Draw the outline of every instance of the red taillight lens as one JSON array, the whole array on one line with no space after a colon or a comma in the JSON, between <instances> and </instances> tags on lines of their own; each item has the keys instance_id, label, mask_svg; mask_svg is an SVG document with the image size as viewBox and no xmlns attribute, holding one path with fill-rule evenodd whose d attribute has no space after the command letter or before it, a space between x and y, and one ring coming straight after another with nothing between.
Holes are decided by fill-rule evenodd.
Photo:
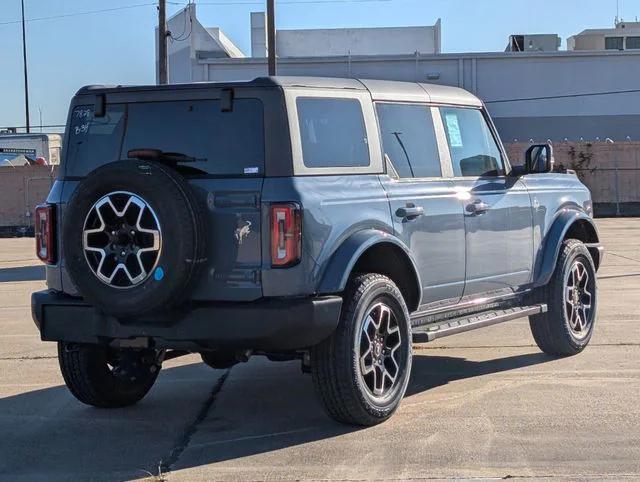
<instances>
[{"instance_id":1,"label":"red taillight lens","mask_svg":"<svg viewBox=\"0 0 640 482\"><path fill-rule=\"evenodd\" d=\"M54 233L54 208L52 205L45 204L36 206L35 215L35 225L36 251L37 257L42 261L48 264L53 264L55 260Z\"/></svg>"},{"instance_id":2,"label":"red taillight lens","mask_svg":"<svg viewBox=\"0 0 640 482\"><path fill-rule=\"evenodd\" d=\"M272 266L277 267L287 267L299 262L301 253L301 207L294 203L287 203L285 204L275 204L271 206L271 254Z\"/></svg>"}]
</instances>

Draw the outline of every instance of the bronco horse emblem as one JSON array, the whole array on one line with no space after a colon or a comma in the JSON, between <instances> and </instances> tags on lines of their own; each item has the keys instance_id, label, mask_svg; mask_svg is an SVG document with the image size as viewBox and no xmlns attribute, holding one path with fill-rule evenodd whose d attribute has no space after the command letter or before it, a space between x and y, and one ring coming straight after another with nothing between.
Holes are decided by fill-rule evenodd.
<instances>
[{"instance_id":1,"label":"bronco horse emblem","mask_svg":"<svg viewBox=\"0 0 640 482\"><path fill-rule=\"evenodd\" d=\"M252 223L249 221L245 221L245 223L243 226L239 226L235 231L235 237L238 243L238 245L242 245L244 239L250 234L250 230Z\"/></svg>"}]
</instances>

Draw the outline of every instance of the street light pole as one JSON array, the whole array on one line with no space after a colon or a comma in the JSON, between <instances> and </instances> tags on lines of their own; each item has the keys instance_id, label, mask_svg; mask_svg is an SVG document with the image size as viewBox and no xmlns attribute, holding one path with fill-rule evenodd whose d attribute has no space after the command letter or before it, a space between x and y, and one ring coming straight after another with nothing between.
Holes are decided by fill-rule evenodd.
<instances>
[{"instance_id":1,"label":"street light pole","mask_svg":"<svg viewBox=\"0 0 640 482\"><path fill-rule=\"evenodd\" d=\"M23 57L24 82L25 100L25 108L26 132L29 133L30 131L29 102L28 87L27 55L26 50L26 32L25 23L24 4L24 0L21 0L22 24Z\"/></svg>"},{"instance_id":2,"label":"street light pole","mask_svg":"<svg viewBox=\"0 0 640 482\"><path fill-rule=\"evenodd\" d=\"M268 76L274 76L277 74L276 61L276 42L275 19L275 0L267 0L267 35L268 57Z\"/></svg>"}]
</instances>

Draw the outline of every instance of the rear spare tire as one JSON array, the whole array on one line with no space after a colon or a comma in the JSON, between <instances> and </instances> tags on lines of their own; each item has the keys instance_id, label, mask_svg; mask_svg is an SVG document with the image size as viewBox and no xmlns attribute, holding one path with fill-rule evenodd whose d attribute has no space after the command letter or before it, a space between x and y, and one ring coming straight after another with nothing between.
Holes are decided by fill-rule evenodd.
<instances>
[{"instance_id":1,"label":"rear spare tire","mask_svg":"<svg viewBox=\"0 0 640 482\"><path fill-rule=\"evenodd\" d=\"M80 183L66 207L63 224L63 252L67 270L77 289L85 299L105 313L120 317L138 315L174 306L183 300L204 261L204 235L203 218L191 188L177 172L156 162L127 160L111 163L95 170Z\"/></svg>"}]
</instances>

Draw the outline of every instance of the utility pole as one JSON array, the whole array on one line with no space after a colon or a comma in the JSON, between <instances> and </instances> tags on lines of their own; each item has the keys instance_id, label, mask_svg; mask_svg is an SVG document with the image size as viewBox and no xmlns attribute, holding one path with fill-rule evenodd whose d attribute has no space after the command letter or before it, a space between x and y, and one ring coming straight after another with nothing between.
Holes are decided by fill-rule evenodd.
<instances>
[{"instance_id":1,"label":"utility pole","mask_svg":"<svg viewBox=\"0 0 640 482\"><path fill-rule=\"evenodd\" d=\"M158 70L158 80L159 84L168 84L167 69L168 65L167 56L167 36L166 13L166 0L159 0L158 13L159 26L158 31L158 63L159 61Z\"/></svg>"},{"instance_id":2,"label":"utility pole","mask_svg":"<svg viewBox=\"0 0 640 482\"><path fill-rule=\"evenodd\" d=\"M268 75L273 76L277 75L276 60L276 42L275 19L275 0L267 0L267 37L268 59Z\"/></svg>"},{"instance_id":3,"label":"utility pole","mask_svg":"<svg viewBox=\"0 0 640 482\"><path fill-rule=\"evenodd\" d=\"M30 131L29 104L28 85L27 57L26 48L26 30L25 23L24 4L24 0L21 0L22 22L22 30L23 52L24 85L25 97L25 108L26 132L29 133Z\"/></svg>"}]
</instances>

